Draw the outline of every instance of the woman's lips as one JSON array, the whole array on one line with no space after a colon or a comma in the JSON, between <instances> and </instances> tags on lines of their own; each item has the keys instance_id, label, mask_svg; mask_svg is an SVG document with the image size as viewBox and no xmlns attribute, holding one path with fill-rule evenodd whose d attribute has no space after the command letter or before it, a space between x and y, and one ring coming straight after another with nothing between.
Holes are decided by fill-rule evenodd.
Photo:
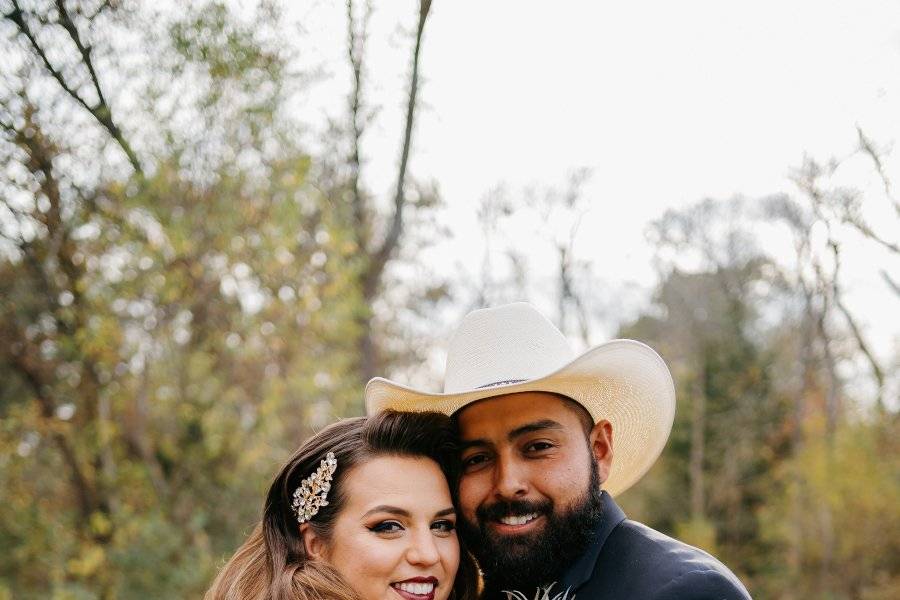
<instances>
[{"instance_id":1,"label":"woman's lips","mask_svg":"<svg viewBox=\"0 0 900 600\"><path fill-rule=\"evenodd\" d=\"M392 583L391 586L398 594L406 600L433 600L435 595L435 590L438 585L438 580L433 577L414 577L398 582Z\"/></svg>"}]
</instances>

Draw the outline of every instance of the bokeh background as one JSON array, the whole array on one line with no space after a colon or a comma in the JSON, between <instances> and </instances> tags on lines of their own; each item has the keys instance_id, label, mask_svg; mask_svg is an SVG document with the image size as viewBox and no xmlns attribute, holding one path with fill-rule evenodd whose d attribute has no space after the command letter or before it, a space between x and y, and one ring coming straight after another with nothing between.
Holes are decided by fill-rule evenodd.
<instances>
[{"instance_id":1,"label":"bokeh background","mask_svg":"<svg viewBox=\"0 0 900 600\"><path fill-rule=\"evenodd\" d=\"M264 490L281 462L312 431L342 416L362 414L362 386L375 374L438 391L446 338L471 308L528 299L551 317L579 349L619 336L644 340L665 356L676 380L679 406L672 438L655 468L620 500L631 516L717 554L763 599L894 599L900 597L900 199L900 165L893 147L900 134L900 6L892 2L565 2L209 2L1 0L0 85L0 598L197 598L259 517Z\"/></svg>"}]
</instances>

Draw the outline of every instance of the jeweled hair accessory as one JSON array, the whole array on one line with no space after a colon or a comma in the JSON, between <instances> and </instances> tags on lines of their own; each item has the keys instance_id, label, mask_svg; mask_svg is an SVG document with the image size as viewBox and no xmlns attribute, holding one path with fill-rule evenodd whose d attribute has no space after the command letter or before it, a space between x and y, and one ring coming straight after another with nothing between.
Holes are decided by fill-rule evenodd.
<instances>
[{"instance_id":1,"label":"jeweled hair accessory","mask_svg":"<svg viewBox=\"0 0 900 600\"><path fill-rule=\"evenodd\" d=\"M301 524L309 520L318 513L320 508L328 505L327 495L331 487L332 478L337 466L337 461L333 452L328 452L318 468L308 477L302 481L299 487L295 490L291 507Z\"/></svg>"}]
</instances>

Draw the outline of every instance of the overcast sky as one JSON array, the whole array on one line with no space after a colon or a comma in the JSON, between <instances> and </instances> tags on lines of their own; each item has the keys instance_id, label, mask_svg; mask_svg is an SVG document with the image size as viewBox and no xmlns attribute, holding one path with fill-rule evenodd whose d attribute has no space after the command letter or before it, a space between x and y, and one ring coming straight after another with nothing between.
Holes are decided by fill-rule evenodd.
<instances>
[{"instance_id":1,"label":"overcast sky","mask_svg":"<svg viewBox=\"0 0 900 600\"><path fill-rule=\"evenodd\" d=\"M513 192L531 186L564 185L568 173L581 166L594 171L585 192L591 206L578 231L576 255L593 263L595 273L613 287L653 285L652 253L645 239L646 224L666 211L709 197L726 198L739 194L753 198L781 191L793 191L787 175L808 154L822 160L848 155L855 148L857 123L877 142L888 147L900 137L900 1L822 0L571 2L435 0L426 31L421 66L425 81L415 139L413 174L438 181L446 206L443 218L455 236L430 260L453 263L446 267L477 273L483 250L474 215L486 192L503 183ZM366 140L367 181L389 199L402 128L402 106L416 2L395 0L376 3L370 38L370 99L382 109ZM324 1L293 7L291 15L306 30L309 64L322 64L330 74L311 91L302 109L311 123L339 111L350 82L344 63L344 3ZM844 270L852 301L882 352L890 352L900 330L897 299L888 295L872 264L900 271L882 255L851 248ZM520 233L538 272L554 260L525 227ZM868 171L847 167L846 182L867 189L877 188ZM895 153L888 160L889 173L900 183L900 164Z\"/></svg>"}]
</instances>

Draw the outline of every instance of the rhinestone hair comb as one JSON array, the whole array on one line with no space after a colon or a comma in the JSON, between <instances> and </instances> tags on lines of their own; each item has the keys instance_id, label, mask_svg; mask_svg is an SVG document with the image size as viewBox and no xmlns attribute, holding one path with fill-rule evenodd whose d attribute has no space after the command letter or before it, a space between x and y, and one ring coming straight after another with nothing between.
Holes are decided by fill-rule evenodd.
<instances>
[{"instance_id":1,"label":"rhinestone hair comb","mask_svg":"<svg viewBox=\"0 0 900 600\"><path fill-rule=\"evenodd\" d=\"M310 476L303 480L298 488L294 491L291 507L299 523L307 522L318 513L320 508L328 505L327 495L331 488L331 482L337 466L337 461L333 452L328 452L318 468Z\"/></svg>"}]
</instances>

